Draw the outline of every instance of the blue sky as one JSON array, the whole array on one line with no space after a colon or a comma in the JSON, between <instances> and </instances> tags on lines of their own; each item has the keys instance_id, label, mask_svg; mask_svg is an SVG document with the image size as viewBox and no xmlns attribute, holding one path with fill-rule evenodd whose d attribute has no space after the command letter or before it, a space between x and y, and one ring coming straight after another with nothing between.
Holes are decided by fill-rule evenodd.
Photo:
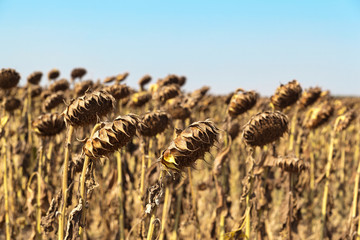
<instances>
[{"instance_id":1,"label":"blue sky","mask_svg":"<svg viewBox=\"0 0 360 240\"><path fill-rule=\"evenodd\" d=\"M188 80L185 89L191 91L205 84L211 86L211 93L227 93L237 88L254 89L267 96L271 95L279 84L296 79L306 88L312 86L320 86L338 95L360 95L360 0L318 1L210 1L42 1L0 0L0 68L15 68L21 73L23 85L28 74L36 70L46 72L55 67L60 69L62 77L68 78L72 67L85 67L88 71L87 78L95 80L126 71L130 72L127 83L136 88L138 79L145 74L151 74L155 80L171 73L187 76Z\"/></svg>"}]
</instances>

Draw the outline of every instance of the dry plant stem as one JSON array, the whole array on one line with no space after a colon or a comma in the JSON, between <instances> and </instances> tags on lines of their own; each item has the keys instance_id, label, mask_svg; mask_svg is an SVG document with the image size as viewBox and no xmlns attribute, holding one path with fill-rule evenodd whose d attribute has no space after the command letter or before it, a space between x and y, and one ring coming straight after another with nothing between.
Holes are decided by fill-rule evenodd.
<instances>
[{"instance_id":1,"label":"dry plant stem","mask_svg":"<svg viewBox=\"0 0 360 240\"><path fill-rule=\"evenodd\" d=\"M154 142L152 137L150 137L149 139L149 143L148 158L147 169L151 167L152 162L153 144Z\"/></svg>"},{"instance_id":2,"label":"dry plant stem","mask_svg":"<svg viewBox=\"0 0 360 240\"><path fill-rule=\"evenodd\" d=\"M82 202L86 205L86 188L85 184L86 178L86 171L88 167L90 162L90 158L87 156L85 156L83 167L80 180L80 196L82 200ZM82 211L81 218L82 227L79 228L79 231L80 239L83 239L86 225L86 207L84 207ZM99 123L95 125L92 131L90 136L94 136L92 135L100 128L102 124L100 123Z\"/></svg>"},{"instance_id":3,"label":"dry plant stem","mask_svg":"<svg viewBox=\"0 0 360 240\"><path fill-rule=\"evenodd\" d=\"M68 169L70 153L71 142L74 129L72 125L69 125L69 127L67 133L67 141L66 139L64 162L63 169L62 190L62 204L61 211L59 217L58 240L63 240L64 238L64 230L66 205L67 195L67 187L68 181L67 183L68 175Z\"/></svg>"},{"instance_id":4,"label":"dry plant stem","mask_svg":"<svg viewBox=\"0 0 360 240\"><path fill-rule=\"evenodd\" d=\"M159 240L163 240L165 235L165 230L168 214L169 209L171 201L170 190L169 186L166 186L165 191L164 202L163 206L163 210L161 224L161 230L159 238Z\"/></svg>"},{"instance_id":5,"label":"dry plant stem","mask_svg":"<svg viewBox=\"0 0 360 240\"><path fill-rule=\"evenodd\" d=\"M152 211L150 220L148 233L147 236L147 240L152 240L155 226L155 215L157 208L156 206ZM160 184L162 184L163 171L160 171L159 180Z\"/></svg>"},{"instance_id":6,"label":"dry plant stem","mask_svg":"<svg viewBox=\"0 0 360 240\"><path fill-rule=\"evenodd\" d=\"M119 204L119 234L120 240L124 240L125 239L124 222L124 215L123 196L123 189L122 172L122 168L121 155L120 151L117 151L116 154L117 161L117 165L118 177L117 182L119 189L118 188Z\"/></svg>"},{"instance_id":7,"label":"dry plant stem","mask_svg":"<svg viewBox=\"0 0 360 240\"><path fill-rule=\"evenodd\" d=\"M31 113L32 109L31 104L32 100L31 102L31 90L29 86L28 88L27 95L28 107L27 112L28 128L28 142L30 147L32 148L32 143L33 143L32 138L32 134L31 127L32 129L31 123L32 125L31 117Z\"/></svg>"},{"instance_id":8,"label":"dry plant stem","mask_svg":"<svg viewBox=\"0 0 360 240\"><path fill-rule=\"evenodd\" d=\"M145 139L143 138L141 138L141 142L142 148L141 146L142 151L141 168L140 192L140 196L139 197L142 202L143 196L144 198L145 188L145 181L146 165L145 158L146 150L146 146ZM141 204L141 212L143 212L144 208L143 204Z\"/></svg>"},{"instance_id":9,"label":"dry plant stem","mask_svg":"<svg viewBox=\"0 0 360 240\"><path fill-rule=\"evenodd\" d=\"M312 202L313 197L315 188L315 157L313 152L315 143L314 142L314 132L312 131L310 131L309 137L309 141L311 146L310 155L310 188L311 192L310 195L310 201Z\"/></svg>"},{"instance_id":10,"label":"dry plant stem","mask_svg":"<svg viewBox=\"0 0 360 240\"><path fill-rule=\"evenodd\" d=\"M341 151L341 159L340 170L341 168L340 175L340 182L341 184L344 183L345 175L345 163L346 158L345 154L346 138L346 131L342 131L341 136L341 146L342 144Z\"/></svg>"},{"instance_id":11,"label":"dry plant stem","mask_svg":"<svg viewBox=\"0 0 360 240\"><path fill-rule=\"evenodd\" d=\"M180 221L181 203L182 198L183 194L183 186L182 186L177 190L176 197L177 195L176 204L176 210L175 219L174 228L171 235L170 239L173 240L177 240L178 238L178 230Z\"/></svg>"},{"instance_id":12,"label":"dry plant stem","mask_svg":"<svg viewBox=\"0 0 360 240\"><path fill-rule=\"evenodd\" d=\"M288 208L289 206L288 215L287 223L288 235L288 240L292 240L291 227L292 212L293 206L292 202L293 190L293 177L291 172L288 172L289 182L288 202Z\"/></svg>"},{"instance_id":13,"label":"dry plant stem","mask_svg":"<svg viewBox=\"0 0 360 240\"><path fill-rule=\"evenodd\" d=\"M290 135L289 144L289 149L288 147L289 152L292 152L293 151L294 143L295 134L297 119L298 107L296 107L295 110L295 112L292 118L291 123Z\"/></svg>"},{"instance_id":14,"label":"dry plant stem","mask_svg":"<svg viewBox=\"0 0 360 240\"><path fill-rule=\"evenodd\" d=\"M196 199L195 188L192 179L191 169L189 166L188 169L189 185L191 193L191 197L192 203L193 213L195 217L196 224L196 228L198 232L200 231L199 226L198 218L197 213L197 203Z\"/></svg>"},{"instance_id":15,"label":"dry plant stem","mask_svg":"<svg viewBox=\"0 0 360 240\"><path fill-rule=\"evenodd\" d=\"M6 240L10 240L11 236L10 233L10 229L9 210L8 192L7 173L7 163L6 150L7 152L6 145L6 140L4 136L2 139L2 148L3 164L4 171L3 176L4 193L5 203L5 220L6 236Z\"/></svg>"},{"instance_id":16,"label":"dry plant stem","mask_svg":"<svg viewBox=\"0 0 360 240\"><path fill-rule=\"evenodd\" d=\"M351 236L353 232L353 229L354 225L352 224L351 223L355 220L357 212L358 194L359 190L360 170L360 161L359 157L360 149L359 143L360 145L360 134L358 131L356 138L355 146L354 159L355 162L358 162L357 172L356 173L354 185L354 189L352 206L350 214L349 224L350 224L350 230L349 235ZM357 129L359 129L360 127L360 121L357 121Z\"/></svg>"},{"instance_id":17,"label":"dry plant stem","mask_svg":"<svg viewBox=\"0 0 360 240\"><path fill-rule=\"evenodd\" d=\"M250 238L251 230L251 207L250 198L252 194L253 185L254 181L254 177L253 168L251 168L249 172L249 180L250 186L248 192L246 196L246 205L245 224L245 239L252 239ZM250 150L249 154L248 152L249 161L252 161L254 164L253 151L254 150Z\"/></svg>"},{"instance_id":18,"label":"dry plant stem","mask_svg":"<svg viewBox=\"0 0 360 240\"><path fill-rule=\"evenodd\" d=\"M333 154L335 135L335 131L333 131L332 130L331 135L329 150L328 159L326 167L326 175L324 191L322 204L321 217L321 225L320 240L323 240L325 236L326 220L327 201L329 188L329 180L333 158Z\"/></svg>"},{"instance_id":19,"label":"dry plant stem","mask_svg":"<svg viewBox=\"0 0 360 240\"><path fill-rule=\"evenodd\" d=\"M42 167L43 149L43 140L41 140L41 145L39 151L38 167L37 182L37 208L36 221L36 225L37 239L41 239L42 238L41 233L41 224L40 226L41 220L41 188L42 178Z\"/></svg>"}]
</instances>

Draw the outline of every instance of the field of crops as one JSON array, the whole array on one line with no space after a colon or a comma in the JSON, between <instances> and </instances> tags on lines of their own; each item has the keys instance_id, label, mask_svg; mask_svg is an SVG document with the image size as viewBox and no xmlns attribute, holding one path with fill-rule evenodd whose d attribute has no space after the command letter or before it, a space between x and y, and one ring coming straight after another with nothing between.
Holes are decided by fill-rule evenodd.
<instances>
[{"instance_id":1,"label":"field of crops","mask_svg":"<svg viewBox=\"0 0 360 240\"><path fill-rule=\"evenodd\" d=\"M13 69L1 69L0 74L1 121L0 126L1 147L0 170L0 239L222 239L317 239L360 239L359 196L360 160L359 156L360 132L359 110L360 98L332 96L325 86L303 89L300 82L294 80L279 86L274 85L274 93L270 98L261 96L256 90L238 88L225 96L211 94L211 85L191 92L186 91L186 76L169 75L157 80L146 74L139 81L137 90L126 84L127 73L112 76L100 81L87 80L85 68L75 68L69 76L62 76L59 70L54 69L46 74L35 72L27 77L26 86L19 86L20 73Z\"/></svg>"}]
</instances>

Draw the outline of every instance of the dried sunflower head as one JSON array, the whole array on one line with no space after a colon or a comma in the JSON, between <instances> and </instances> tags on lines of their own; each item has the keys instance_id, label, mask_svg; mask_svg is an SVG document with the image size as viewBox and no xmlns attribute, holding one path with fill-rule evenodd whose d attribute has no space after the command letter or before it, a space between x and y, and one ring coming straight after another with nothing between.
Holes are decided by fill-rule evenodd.
<instances>
[{"instance_id":1,"label":"dried sunflower head","mask_svg":"<svg viewBox=\"0 0 360 240\"><path fill-rule=\"evenodd\" d=\"M140 79L138 82L139 86L140 86L140 90L143 91L145 90L144 86L145 87L146 84L147 86L148 82L149 84L152 78L151 76L147 74L148 75L145 75L141 78Z\"/></svg>"},{"instance_id":2,"label":"dried sunflower head","mask_svg":"<svg viewBox=\"0 0 360 240\"><path fill-rule=\"evenodd\" d=\"M116 85L109 86L104 89L104 90L108 92L117 100L123 99L127 97L131 94L130 89L126 84L114 84Z\"/></svg>"},{"instance_id":3,"label":"dried sunflower head","mask_svg":"<svg viewBox=\"0 0 360 240\"><path fill-rule=\"evenodd\" d=\"M185 129L177 134L177 137L171 142L169 147L163 152L160 158L161 162L166 168L179 172L184 171L188 167L193 167L197 159L202 159L207 151L208 152L217 140L219 134L218 129L212 121L207 120L205 121L194 122Z\"/></svg>"},{"instance_id":4,"label":"dried sunflower head","mask_svg":"<svg viewBox=\"0 0 360 240\"><path fill-rule=\"evenodd\" d=\"M156 93L155 98L156 99L160 101L161 103L165 103L168 100L174 98L179 95L180 95L180 90L178 85L174 84L170 85L167 85L159 88Z\"/></svg>"},{"instance_id":5,"label":"dried sunflower head","mask_svg":"<svg viewBox=\"0 0 360 240\"><path fill-rule=\"evenodd\" d=\"M233 118L234 118L243 113L244 113L252 108L256 103L259 95L254 91L245 91L241 89L238 89L232 97L229 104L228 109L228 114Z\"/></svg>"},{"instance_id":6,"label":"dried sunflower head","mask_svg":"<svg viewBox=\"0 0 360 240\"><path fill-rule=\"evenodd\" d=\"M319 105L310 109L307 113L303 123L303 126L309 129L315 129L321 125L328 121L329 118L333 115L334 109L333 105L329 102L326 101Z\"/></svg>"},{"instance_id":7,"label":"dried sunflower head","mask_svg":"<svg viewBox=\"0 0 360 240\"><path fill-rule=\"evenodd\" d=\"M12 112L19 108L20 108L21 104L21 101L18 99L14 97L9 97L11 98L5 98L4 105L6 111L8 112Z\"/></svg>"},{"instance_id":8,"label":"dried sunflower head","mask_svg":"<svg viewBox=\"0 0 360 240\"><path fill-rule=\"evenodd\" d=\"M356 118L356 114L354 110L349 110L344 114L338 117L337 117L335 125L335 130L336 132L340 132L348 128L352 121Z\"/></svg>"},{"instance_id":9,"label":"dried sunflower head","mask_svg":"<svg viewBox=\"0 0 360 240\"><path fill-rule=\"evenodd\" d=\"M88 71L84 68L74 68L71 73L71 77L73 81L74 80L77 78L81 79L87 72Z\"/></svg>"},{"instance_id":10,"label":"dried sunflower head","mask_svg":"<svg viewBox=\"0 0 360 240\"><path fill-rule=\"evenodd\" d=\"M45 100L43 104L43 109L48 112L49 111L50 111L61 104L64 103L65 98L64 93L60 91L61 92L56 92L48 96Z\"/></svg>"},{"instance_id":11,"label":"dried sunflower head","mask_svg":"<svg viewBox=\"0 0 360 240\"><path fill-rule=\"evenodd\" d=\"M177 119L184 120L190 117L191 113L190 108L184 104L182 102L180 98L176 98L174 99L168 100L172 102L168 104L167 105L166 110L170 115L172 119Z\"/></svg>"},{"instance_id":12,"label":"dried sunflower head","mask_svg":"<svg viewBox=\"0 0 360 240\"><path fill-rule=\"evenodd\" d=\"M56 81L49 86L49 90L53 92L61 91L65 91L70 88L68 87L70 86L68 81L65 79L61 79L57 81Z\"/></svg>"},{"instance_id":13,"label":"dried sunflower head","mask_svg":"<svg viewBox=\"0 0 360 240\"><path fill-rule=\"evenodd\" d=\"M60 71L57 69L53 69L49 71L48 75L48 79L50 80L54 80L60 76Z\"/></svg>"},{"instance_id":14,"label":"dried sunflower head","mask_svg":"<svg viewBox=\"0 0 360 240\"><path fill-rule=\"evenodd\" d=\"M303 92L299 101L300 107L305 108L313 104L320 96L322 91L321 88L317 87L313 88L310 88Z\"/></svg>"},{"instance_id":15,"label":"dried sunflower head","mask_svg":"<svg viewBox=\"0 0 360 240\"><path fill-rule=\"evenodd\" d=\"M117 117L113 122L108 122L102 127L92 136L88 139L83 147L84 152L89 158L96 159L105 156L119 149L127 144L136 134L137 125L139 121L138 117L133 114L129 114L129 115Z\"/></svg>"},{"instance_id":16,"label":"dried sunflower head","mask_svg":"<svg viewBox=\"0 0 360 240\"><path fill-rule=\"evenodd\" d=\"M252 146L252 147L257 146L262 146L270 143L277 140L284 135L284 133L288 131L288 120L287 116L277 110L276 112L265 112L259 113L252 117L248 123L244 127L242 136L246 144Z\"/></svg>"},{"instance_id":17,"label":"dried sunflower head","mask_svg":"<svg viewBox=\"0 0 360 240\"><path fill-rule=\"evenodd\" d=\"M148 92L144 91L136 93L134 93L131 97L130 102L130 106L135 107L140 107L144 105L152 99L152 95Z\"/></svg>"},{"instance_id":18,"label":"dried sunflower head","mask_svg":"<svg viewBox=\"0 0 360 240\"><path fill-rule=\"evenodd\" d=\"M38 117L32 124L34 130L37 135L45 137L46 136L53 136L59 133L65 129L65 122L63 116L56 113L48 113Z\"/></svg>"},{"instance_id":19,"label":"dried sunflower head","mask_svg":"<svg viewBox=\"0 0 360 240\"><path fill-rule=\"evenodd\" d=\"M20 80L20 76L18 72L13 69L1 69L0 72L0 88L3 89L10 89L14 87L18 84Z\"/></svg>"},{"instance_id":20,"label":"dried sunflower head","mask_svg":"<svg viewBox=\"0 0 360 240\"><path fill-rule=\"evenodd\" d=\"M75 126L83 126L88 124L92 124L96 123L98 119L104 116L111 111L114 107L115 100L110 94L105 91L100 90L96 92L91 93L87 93L83 96L71 101L70 105L68 105L64 113L66 123Z\"/></svg>"},{"instance_id":21,"label":"dried sunflower head","mask_svg":"<svg viewBox=\"0 0 360 240\"><path fill-rule=\"evenodd\" d=\"M34 85L36 86L27 86L31 88L31 97L34 98L41 95L42 93L42 87L38 85Z\"/></svg>"},{"instance_id":22,"label":"dried sunflower head","mask_svg":"<svg viewBox=\"0 0 360 240\"><path fill-rule=\"evenodd\" d=\"M115 78L116 83L119 83L125 80L129 75L129 73L127 72L122 73L124 74L118 74Z\"/></svg>"},{"instance_id":23,"label":"dried sunflower head","mask_svg":"<svg viewBox=\"0 0 360 240\"><path fill-rule=\"evenodd\" d=\"M92 90L92 89L94 85L93 81L91 80L87 80L85 81L80 82L76 84L75 85L74 90L77 97L79 97L85 94L86 91L91 90Z\"/></svg>"},{"instance_id":24,"label":"dried sunflower head","mask_svg":"<svg viewBox=\"0 0 360 240\"><path fill-rule=\"evenodd\" d=\"M278 109L283 109L294 104L298 100L301 95L302 91L302 89L299 83L295 80L294 80L284 85L280 85L276 90L274 95L270 98L271 102L277 110Z\"/></svg>"},{"instance_id":25,"label":"dried sunflower head","mask_svg":"<svg viewBox=\"0 0 360 240\"><path fill-rule=\"evenodd\" d=\"M27 79L28 83L36 85L38 85L41 80L43 73L39 71L36 71L29 75Z\"/></svg>"},{"instance_id":26,"label":"dried sunflower head","mask_svg":"<svg viewBox=\"0 0 360 240\"><path fill-rule=\"evenodd\" d=\"M276 159L276 166L280 168L284 171L295 173L299 174L300 172L305 170L309 168L308 167L306 163L302 160L294 157L290 157L286 156L287 157L280 157Z\"/></svg>"},{"instance_id":27,"label":"dried sunflower head","mask_svg":"<svg viewBox=\"0 0 360 240\"><path fill-rule=\"evenodd\" d=\"M139 123L139 133L143 136L147 136L151 137L163 132L167 127L170 121L170 120L166 112L157 110L159 111L157 111L148 113L144 115Z\"/></svg>"}]
</instances>

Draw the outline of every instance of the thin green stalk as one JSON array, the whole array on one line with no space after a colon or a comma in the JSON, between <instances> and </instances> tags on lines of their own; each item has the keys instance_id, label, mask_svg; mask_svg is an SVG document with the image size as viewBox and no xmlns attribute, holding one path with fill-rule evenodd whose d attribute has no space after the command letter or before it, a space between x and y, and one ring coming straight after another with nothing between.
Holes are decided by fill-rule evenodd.
<instances>
[{"instance_id":1,"label":"thin green stalk","mask_svg":"<svg viewBox=\"0 0 360 240\"><path fill-rule=\"evenodd\" d=\"M62 204L60 213L59 218L58 239L63 240L64 238L65 221L66 203L67 199L68 171L70 152L71 143L74 130L74 128L71 124L68 129L65 150L64 162L63 169L62 190L62 196L63 196L62 200Z\"/></svg>"}]
</instances>

